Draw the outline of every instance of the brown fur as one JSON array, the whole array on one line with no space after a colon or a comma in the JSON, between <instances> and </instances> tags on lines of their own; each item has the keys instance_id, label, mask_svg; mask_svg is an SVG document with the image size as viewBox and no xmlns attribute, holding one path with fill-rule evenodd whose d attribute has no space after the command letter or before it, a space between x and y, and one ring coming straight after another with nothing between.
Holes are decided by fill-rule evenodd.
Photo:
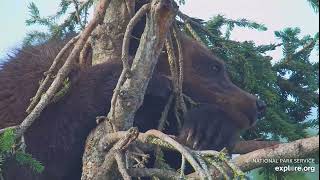
<instances>
[{"instance_id":1,"label":"brown fur","mask_svg":"<svg viewBox=\"0 0 320 180\"><path fill-rule=\"evenodd\" d=\"M89 132L96 126L94 117L104 115L109 109L113 90L121 70L121 65L118 60L83 69L77 70L72 76L77 76L76 81L72 80L70 92L60 101L48 106L30 128L25 135L27 147L27 151L44 164L45 172L40 175L35 175L28 170L18 167L10 160L5 170L5 178L12 180L18 179L33 180L59 180L80 179L81 173L81 161L85 140ZM176 119L171 109L168 119L170 126L166 128L167 133L179 135L182 141L186 141L186 134L191 133L191 140L185 144L192 146L200 139L196 148L219 150L223 147L231 147L234 141L234 137L243 129L250 127L254 122L259 111L256 105L257 98L243 91L229 81L223 62L211 54L208 50L198 43L186 37L182 37L183 53L185 65L184 92L202 105L195 109L191 109L185 118L185 125L180 133L176 128ZM64 43L49 42L45 45L24 49L13 58L2 65L0 72L0 128L19 124L26 115L25 110L29 104L29 100L36 92L39 81ZM143 131L157 127L158 120L171 90L171 86L168 77L168 66L166 56L162 55L151 80L142 106L136 114L135 124Z\"/></svg>"}]
</instances>

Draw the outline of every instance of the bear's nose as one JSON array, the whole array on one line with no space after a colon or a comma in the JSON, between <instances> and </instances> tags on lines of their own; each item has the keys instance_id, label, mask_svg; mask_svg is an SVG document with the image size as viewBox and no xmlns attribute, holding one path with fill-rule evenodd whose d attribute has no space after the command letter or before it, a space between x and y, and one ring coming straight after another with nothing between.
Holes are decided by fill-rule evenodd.
<instances>
[{"instance_id":1,"label":"bear's nose","mask_svg":"<svg viewBox=\"0 0 320 180\"><path fill-rule=\"evenodd\" d=\"M259 116L260 117L264 116L266 109L267 105L266 104L263 100L258 99L256 102L256 104Z\"/></svg>"}]
</instances>

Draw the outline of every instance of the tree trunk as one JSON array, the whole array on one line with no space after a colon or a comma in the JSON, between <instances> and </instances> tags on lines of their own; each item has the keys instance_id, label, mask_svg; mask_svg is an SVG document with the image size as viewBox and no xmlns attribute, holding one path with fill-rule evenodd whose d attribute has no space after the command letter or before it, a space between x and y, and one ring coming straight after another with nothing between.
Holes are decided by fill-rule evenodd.
<instances>
[{"instance_id":1,"label":"tree trunk","mask_svg":"<svg viewBox=\"0 0 320 180\"><path fill-rule=\"evenodd\" d=\"M112 59L121 59L121 52L124 34L131 17L129 15L125 0L111 0L111 1L105 15L104 19L103 24L98 25L92 34L91 38L91 42L93 51L92 58L92 65L100 64ZM104 160L104 154L98 150L97 145L101 137L108 133L113 132L108 127L106 122L102 122L95 130L91 132L87 139L86 146L86 151L83 157L83 171L82 180L88 180L93 178L98 170L96 166L93 166L91 162L94 162L98 164L102 164ZM112 173L108 174L105 179L116 180L120 179L118 171L111 171ZM87 151L90 155L86 153Z\"/></svg>"},{"instance_id":2,"label":"tree trunk","mask_svg":"<svg viewBox=\"0 0 320 180\"><path fill-rule=\"evenodd\" d=\"M107 61L111 59L121 59L121 52L123 37L128 23L130 19L130 16L126 4L126 0L111 0L109 7L106 12L103 24L99 25L92 34L91 40L93 52L92 59L92 63L93 65L102 63ZM130 7L133 8L135 7Z\"/></svg>"},{"instance_id":3,"label":"tree trunk","mask_svg":"<svg viewBox=\"0 0 320 180\"><path fill-rule=\"evenodd\" d=\"M148 83L161 51L170 26L175 16L175 7L170 0L153 0L150 6L150 11L147 17L147 24L141 39L140 45L135 58L134 58L131 70L132 75L124 83L122 87L129 94L135 94L126 99L118 98L115 108L116 116L116 121L111 121L116 125L118 130L127 129L134 124L132 122L135 113L142 103L144 94ZM83 159L83 165L82 180L103 180L122 179L120 175L114 159L113 152L120 153L118 149L109 144L105 144L104 138L113 130L108 122L104 121L98 125L96 129L91 132L87 139ZM104 23L98 27L92 39L95 43L92 45L94 50L93 57L93 64L98 64L104 62L108 59L113 58L117 58L121 59L122 44L124 35L130 16L127 10L126 1L113 0L110 4L105 17ZM131 106L128 108L129 103Z\"/></svg>"}]
</instances>

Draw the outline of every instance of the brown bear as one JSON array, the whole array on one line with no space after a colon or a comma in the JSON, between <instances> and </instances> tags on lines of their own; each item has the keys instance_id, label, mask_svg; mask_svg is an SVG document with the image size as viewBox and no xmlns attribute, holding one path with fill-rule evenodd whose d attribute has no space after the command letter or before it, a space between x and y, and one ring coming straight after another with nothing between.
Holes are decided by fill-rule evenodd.
<instances>
[{"instance_id":1,"label":"brown bear","mask_svg":"<svg viewBox=\"0 0 320 180\"><path fill-rule=\"evenodd\" d=\"M36 174L27 168L18 166L12 160L8 160L3 172L5 180L66 180L81 179L81 162L86 138L91 130L96 126L95 117L105 115L109 108L112 95L122 68L121 61L117 60L110 60L106 63L97 65L88 68L74 70L71 76L71 89L61 100L48 106L25 134L26 151L45 165L44 173ZM189 110L186 114L182 130L178 132L174 112L170 110L168 118L170 125L166 128L165 132L170 134L179 135L184 143L196 149L211 149L220 150L224 147L231 148L240 131L248 128L254 124L259 114L265 110L265 104L254 96L240 89L229 80L224 63L201 44L185 36L180 36L183 50L185 76L183 80L183 92L201 105ZM43 74L49 67L56 55L66 42L52 41L44 44L22 49L0 66L0 128L19 124L27 115L25 111L36 91ZM148 87L143 104L136 114L135 119L135 125L142 131L156 128L164 107L172 90L169 78L169 71L166 54L161 54L157 66Z\"/></svg>"}]
</instances>

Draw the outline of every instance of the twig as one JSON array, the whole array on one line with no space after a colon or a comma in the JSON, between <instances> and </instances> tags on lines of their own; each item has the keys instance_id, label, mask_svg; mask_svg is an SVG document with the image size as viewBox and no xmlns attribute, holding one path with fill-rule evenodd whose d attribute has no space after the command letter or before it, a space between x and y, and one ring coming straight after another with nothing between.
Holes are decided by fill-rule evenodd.
<instances>
[{"instance_id":1,"label":"twig","mask_svg":"<svg viewBox=\"0 0 320 180\"><path fill-rule=\"evenodd\" d=\"M67 76L71 69L73 65L73 63L78 56L84 45L84 44L92 32L98 24L102 22L107 8L110 2L110 0L100 0L96 7L96 12L92 20L80 35L79 39L75 45L75 46L68 57L65 63L59 71L56 77L49 88L48 88L47 92L42 95L40 100L33 110L31 112L23 121L20 125L19 127L19 131L17 134L18 137L22 135L32 124L37 117L39 117L44 108L49 104L52 98L57 91L60 86L62 82Z\"/></svg>"},{"instance_id":2,"label":"twig","mask_svg":"<svg viewBox=\"0 0 320 180\"><path fill-rule=\"evenodd\" d=\"M122 51L122 56L121 58L123 63L123 67L125 70L129 70L130 68L128 60L129 52L129 46L131 34L134 27L141 19L150 9L151 5L150 3L143 5L129 22L126 29L123 40Z\"/></svg>"},{"instance_id":3,"label":"twig","mask_svg":"<svg viewBox=\"0 0 320 180\"><path fill-rule=\"evenodd\" d=\"M125 0L126 5L128 13L131 19L134 15L135 5L135 1L131 0Z\"/></svg>"},{"instance_id":4,"label":"twig","mask_svg":"<svg viewBox=\"0 0 320 180\"><path fill-rule=\"evenodd\" d=\"M160 131L163 131L166 123L167 122L167 118L170 108L171 107L174 96L172 95L170 95L170 96L165 107L164 108L163 113L162 111L161 117L159 121L158 128L156 128Z\"/></svg>"},{"instance_id":5,"label":"twig","mask_svg":"<svg viewBox=\"0 0 320 180\"><path fill-rule=\"evenodd\" d=\"M120 153L120 152L116 152L118 153L115 153L115 158L118 165L118 169L122 176L124 180L131 180L131 178L127 171L126 164L125 166L123 154Z\"/></svg>"},{"instance_id":6,"label":"twig","mask_svg":"<svg viewBox=\"0 0 320 180\"><path fill-rule=\"evenodd\" d=\"M178 78L178 70L176 57L174 51L172 37L171 33L169 33L165 42L166 50L167 50L168 60L170 71L172 77L173 83L174 93L177 94L178 92L179 79Z\"/></svg>"},{"instance_id":7,"label":"twig","mask_svg":"<svg viewBox=\"0 0 320 180\"><path fill-rule=\"evenodd\" d=\"M206 163L201 156L202 155L198 152L195 152L193 153L195 157L205 172L206 176L208 180L212 180L212 178L210 174L209 169Z\"/></svg>"},{"instance_id":8,"label":"twig","mask_svg":"<svg viewBox=\"0 0 320 180\"><path fill-rule=\"evenodd\" d=\"M84 27L82 24L80 16L80 13L78 4L77 0L72 0L74 4L76 12L75 10L75 12L77 19L77 20L81 27Z\"/></svg>"},{"instance_id":9,"label":"twig","mask_svg":"<svg viewBox=\"0 0 320 180\"><path fill-rule=\"evenodd\" d=\"M186 160L184 156L182 154L181 159L181 161L180 172L181 170L180 175L180 179L184 179L185 175L184 173L186 165Z\"/></svg>"},{"instance_id":10,"label":"twig","mask_svg":"<svg viewBox=\"0 0 320 180\"><path fill-rule=\"evenodd\" d=\"M102 164L97 171L94 179L98 179L97 180L101 179L110 171L113 164L115 160L115 154L120 152L124 150L134 141L135 141L139 134L139 132L137 128L130 128L126 133L125 131L125 135L121 137L119 141L113 146L105 156L104 160ZM120 163L120 168L122 165L120 161ZM126 177L125 172L121 172L124 173L124 177L125 175Z\"/></svg>"},{"instance_id":11,"label":"twig","mask_svg":"<svg viewBox=\"0 0 320 180\"><path fill-rule=\"evenodd\" d=\"M187 109L183 98L183 94L182 92L183 88L184 72L184 66L183 53L181 41L179 36L178 29L174 27L173 32L176 42L178 51L179 59L178 58L179 66L179 78L178 93L179 105L184 115L186 113Z\"/></svg>"},{"instance_id":12,"label":"twig","mask_svg":"<svg viewBox=\"0 0 320 180\"><path fill-rule=\"evenodd\" d=\"M47 87L52 75L52 74L55 70L59 62L60 63L62 59L62 58L65 54L67 50L69 50L72 45L78 40L80 36L79 35L73 38L63 47L55 58L53 62L48 71L46 71L44 75L46 76L44 80L41 82L40 86L37 91L26 111L27 113L31 113L31 112L37 104L41 96L44 92L46 87Z\"/></svg>"},{"instance_id":13,"label":"twig","mask_svg":"<svg viewBox=\"0 0 320 180\"><path fill-rule=\"evenodd\" d=\"M160 169L150 168L151 169L145 168L130 168L132 169L128 169L129 174L133 177L154 177L154 176L162 179L176 180L180 178L179 174L173 171Z\"/></svg>"},{"instance_id":14,"label":"twig","mask_svg":"<svg viewBox=\"0 0 320 180\"><path fill-rule=\"evenodd\" d=\"M79 63L81 67L88 67L92 66L92 57L87 57L91 55L90 53L92 53L91 38L92 37L89 37L84 46L81 52L80 53L79 59ZM88 61L89 60L91 61Z\"/></svg>"},{"instance_id":15,"label":"twig","mask_svg":"<svg viewBox=\"0 0 320 180\"><path fill-rule=\"evenodd\" d=\"M213 38L218 39L219 39L219 37L210 32L208 29L201 24L198 24L200 23L194 21L188 16L184 14L180 11L177 12L179 13L177 13L180 18L184 20L184 22L189 22L194 25L196 26L207 34Z\"/></svg>"},{"instance_id":16,"label":"twig","mask_svg":"<svg viewBox=\"0 0 320 180\"><path fill-rule=\"evenodd\" d=\"M298 56L308 49L315 46L315 45L317 41L317 39L312 39L311 42L310 42L307 44L300 50L291 55L287 55L289 56L283 61L283 63L288 64L293 58Z\"/></svg>"},{"instance_id":17,"label":"twig","mask_svg":"<svg viewBox=\"0 0 320 180\"><path fill-rule=\"evenodd\" d=\"M150 130L145 133L149 137L155 137L160 139L165 142L170 144L172 146L185 157L201 178L202 179L206 179L206 174L205 172L197 162L189 151L180 144L167 135L159 131L154 130ZM148 143L148 140L147 141Z\"/></svg>"},{"instance_id":18,"label":"twig","mask_svg":"<svg viewBox=\"0 0 320 180\"><path fill-rule=\"evenodd\" d=\"M204 45L203 42L201 38L193 28L189 22L187 22L185 23L187 28L193 37L195 39L203 45Z\"/></svg>"},{"instance_id":19,"label":"twig","mask_svg":"<svg viewBox=\"0 0 320 180\"><path fill-rule=\"evenodd\" d=\"M251 152L247 154L238 156L238 157L231 161L222 157L220 152L214 151L213 150L207 151L190 151L193 153L198 152L201 156L208 157L212 156L219 159L227 165L234 172L240 173L240 177L242 171L246 172L253 169L267 165L263 163L254 162L253 159L278 159L303 158L315 153L319 150L319 136L303 139L289 143L281 144L270 148L266 148ZM172 143L175 141L169 137L169 136L155 130L151 130L144 133L140 133L137 140L143 143L160 145L162 147L168 148L167 145L155 143L154 141L150 141L149 137L155 137L160 139L168 143L173 147L169 148L179 151L182 155L184 155L178 147L190 152L189 148L185 148L181 145L175 146L179 143ZM218 173L216 169L210 169L211 175L217 174L217 177L223 176L226 177L228 176L224 169L214 161L209 161L213 166L218 169ZM126 132L120 131L118 132L109 134L108 137L111 137L112 141L116 141L120 138L124 136ZM191 174L186 177L199 179L199 175ZM129 174L133 176L130 172L132 171L129 169ZM180 177L179 173L177 176ZM186 154L191 154L187 152ZM200 170L202 168L199 166Z\"/></svg>"}]
</instances>

